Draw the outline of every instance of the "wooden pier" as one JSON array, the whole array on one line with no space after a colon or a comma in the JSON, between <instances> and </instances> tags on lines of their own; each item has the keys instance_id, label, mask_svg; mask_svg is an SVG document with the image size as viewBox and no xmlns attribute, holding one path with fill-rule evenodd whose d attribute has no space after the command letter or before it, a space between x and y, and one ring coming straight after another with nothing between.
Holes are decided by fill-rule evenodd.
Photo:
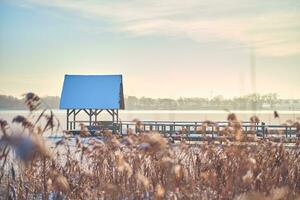
<instances>
[{"instance_id":1,"label":"wooden pier","mask_svg":"<svg viewBox=\"0 0 300 200\"><path fill-rule=\"evenodd\" d=\"M84 132L86 136L102 135L103 131L108 130L115 134L125 137L128 133L155 132L160 133L166 137L175 139L179 137L188 140L201 140L203 136L212 139L221 137L225 134L230 135L235 131L227 130L233 128L228 121L218 121L214 122L206 121L199 122L193 121L144 121L136 122L119 120L119 110L125 109L123 89L123 82L122 75L65 75L62 93L60 101L60 109L66 109L66 127L68 131L76 135ZM267 124L263 122L259 123L242 122L234 125L236 129L243 130L244 135L250 134L262 138L271 137L276 135L282 137L299 139L299 127L295 127L291 125L277 125ZM100 116L105 110L110 116L112 121L104 121L100 120ZM79 113L83 113L88 121L79 121ZM80 94L78 95L79 90Z\"/></svg>"},{"instance_id":2,"label":"wooden pier","mask_svg":"<svg viewBox=\"0 0 300 200\"><path fill-rule=\"evenodd\" d=\"M225 121L218 121L214 122L202 121L198 122L194 121L142 121L138 122L128 121L124 121L116 123L102 122L93 123L94 125L90 126L90 121L76 121L71 123L68 127L76 127L75 123L76 124L85 124L91 134L92 135L96 135L102 131L107 130L115 130L115 134L116 133L122 136L126 136L129 132L133 133L150 132L156 132L160 133L166 137L170 138L178 138L179 135L184 136L185 139L195 141L201 140L203 137L203 135L212 139L218 138L225 129L230 127L229 122ZM241 122L241 128L246 135L251 134L256 134L257 137L262 138L266 138L272 136L279 136L287 138L299 138L300 134L297 130L297 128L291 125L279 125L267 124L263 122L257 123L245 122ZM69 130L74 134L79 134L81 130L76 130L72 129L74 130Z\"/></svg>"}]
</instances>

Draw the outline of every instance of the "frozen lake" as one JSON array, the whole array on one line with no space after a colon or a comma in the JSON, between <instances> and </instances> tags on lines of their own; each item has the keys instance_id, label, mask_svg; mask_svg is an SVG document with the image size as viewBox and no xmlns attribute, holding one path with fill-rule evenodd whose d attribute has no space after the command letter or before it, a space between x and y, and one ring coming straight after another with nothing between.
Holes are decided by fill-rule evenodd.
<instances>
[{"instance_id":1,"label":"frozen lake","mask_svg":"<svg viewBox=\"0 0 300 200\"><path fill-rule=\"evenodd\" d=\"M140 110L136 111L120 110L119 114L121 121L131 121L134 119L144 120L163 121L202 121L206 120L219 121L226 121L228 113L227 111L203 110L199 111L173 110L156 110L146 111ZM291 120L295 121L300 120L300 111L278 111L280 117L275 119L272 111L231 111L237 114L238 118L243 121L249 121L249 118L254 115L259 116L260 120L268 124L281 124L286 122L286 120ZM10 122L15 116L19 115L28 116L30 112L19 110L9 110L5 111L0 111L0 118L4 119ZM66 127L66 111L62 110L54 110L54 113L59 120L63 129L67 128ZM109 120L110 116L104 112L99 115L98 120ZM77 117L78 120L88 120L88 118L84 112L81 112ZM36 112L35 115L39 115L39 112Z\"/></svg>"}]
</instances>

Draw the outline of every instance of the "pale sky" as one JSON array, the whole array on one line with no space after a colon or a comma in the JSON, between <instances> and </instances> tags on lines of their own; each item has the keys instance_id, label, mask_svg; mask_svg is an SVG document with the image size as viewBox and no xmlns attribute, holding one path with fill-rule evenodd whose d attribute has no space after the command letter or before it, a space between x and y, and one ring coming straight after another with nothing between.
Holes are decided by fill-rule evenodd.
<instances>
[{"instance_id":1,"label":"pale sky","mask_svg":"<svg viewBox=\"0 0 300 200\"><path fill-rule=\"evenodd\" d=\"M243 95L253 92L251 73L251 52L254 52L256 71L256 93L278 93L281 98L300 98L300 0L225 0L216 1L190 0L183 1L163 0L142 1L94 0L0 0L0 94L19 96L29 90L41 95L60 95L64 74L123 74L125 95L130 95L154 97L210 97L218 94L228 97Z\"/></svg>"}]
</instances>

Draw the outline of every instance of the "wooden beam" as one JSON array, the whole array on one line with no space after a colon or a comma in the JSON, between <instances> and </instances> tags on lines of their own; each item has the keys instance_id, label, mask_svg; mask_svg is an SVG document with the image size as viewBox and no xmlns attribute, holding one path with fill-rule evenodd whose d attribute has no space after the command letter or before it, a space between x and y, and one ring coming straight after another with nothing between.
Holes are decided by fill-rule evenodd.
<instances>
[{"instance_id":1,"label":"wooden beam","mask_svg":"<svg viewBox=\"0 0 300 200\"><path fill-rule=\"evenodd\" d=\"M113 112L112 116L113 130L113 134L115 134L115 122L114 124L115 118L115 113L113 108L112 110L112 114Z\"/></svg>"},{"instance_id":2,"label":"wooden beam","mask_svg":"<svg viewBox=\"0 0 300 200\"><path fill-rule=\"evenodd\" d=\"M112 116L114 114L108 109L105 110Z\"/></svg>"},{"instance_id":3,"label":"wooden beam","mask_svg":"<svg viewBox=\"0 0 300 200\"><path fill-rule=\"evenodd\" d=\"M66 119L67 125L67 130L69 130L69 109L67 109L67 121Z\"/></svg>"},{"instance_id":4,"label":"wooden beam","mask_svg":"<svg viewBox=\"0 0 300 200\"><path fill-rule=\"evenodd\" d=\"M76 113L75 111L75 115L76 115L83 109L79 109Z\"/></svg>"},{"instance_id":5,"label":"wooden beam","mask_svg":"<svg viewBox=\"0 0 300 200\"><path fill-rule=\"evenodd\" d=\"M92 117L93 113L92 109L89 109L90 114L89 115L89 124L91 127L92 123Z\"/></svg>"},{"instance_id":6,"label":"wooden beam","mask_svg":"<svg viewBox=\"0 0 300 200\"><path fill-rule=\"evenodd\" d=\"M112 114L112 120L114 123L115 115L114 109L111 110Z\"/></svg>"},{"instance_id":7,"label":"wooden beam","mask_svg":"<svg viewBox=\"0 0 300 200\"><path fill-rule=\"evenodd\" d=\"M117 125L119 133L120 131L119 128L120 130L119 123L119 117L118 108L116 111L117 121Z\"/></svg>"},{"instance_id":8,"label":"wooden beam","mask_svg":"<svg viewBox=\"0 0 300 200\"><path fill-rule=\"evenodd\" d=\"M70 113L69 111L69 116L75 112L75 109L72 109ZM69 110L70 110L70 109L69 108Z\"/></svg>"},{"instance_id":9,"label":"wooden beam","mask_svg":"<svg viewBox=\"0 0 300 200\"><path fill-rule=\"evenodd\" d=\"M98 115L104 110L102 109L98 110L97 109L96 115Z\"/></svg>"},{"instance_id":10,"label":"wooden beam","mask_svg":"<svg viewBox=\"0 0 300 200\"><path fill-rule=\"evenodd\" d=\"M85 109L82 110L89 116L89 112Z\"/></svg>"},{"instance_id":11,"label":"wooden beam","mask_svg":"<svg viewBox=\"0 0 300 200\"><path fill-rule=\"evenodd\" d=\"M96 125L97 119L97 117L98 109L95 109L94 114L94 122Z\"/></svg>"},{"instance_id":12,"label":"wooden beam","mask_svg":"<svg viewBox=\"0 0 300 200\"><path fill-rule=\"evenodd\" d=\"M73 117L73 129L77 128L76 127L76 113L74 108Z\"/></svg>"},{"instance_id":13,"label":"wooden beam","mask_svg":"<svg viewBox=\"0 0 300 200\"><path fill-rule=\"evenodd\" d=\"M117 108L116 112L117 120L117 124L119 121L119 113Z\"/></svg>"}]
</instances>

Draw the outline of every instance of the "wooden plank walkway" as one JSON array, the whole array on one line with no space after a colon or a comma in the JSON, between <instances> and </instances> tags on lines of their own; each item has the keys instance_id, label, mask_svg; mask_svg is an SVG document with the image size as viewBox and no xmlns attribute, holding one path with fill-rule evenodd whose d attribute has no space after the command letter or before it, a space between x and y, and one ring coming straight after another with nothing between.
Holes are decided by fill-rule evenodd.
<instances>
[{"instance_id":1,"label":"wooden plank walkway","mask_svg":"<svg viewBox=\"0 0 300 200\"><path fill-rule=\"evenodd\" d=\"M217 121L213 122L209 121L202 121L198 122L194 121L141 121L137 124L136 122L128 121L123 121L118 123L107 125L106 127L102 126L86 126L89 130L92 135L104 129L114 130L122 136L126 136L129 131L134 133L145 132L158 132L162 134L166 137L175 139L180 137L181 139L184 138L191 141L200 141L205 138L209 137L213 139L220 137L220 132L226 128L228 128L229 122L225 121ZM243 133L247 135L251 132L255 132L257 137L264 138L268 137L277 136L288 138L299 138L300 134L294 126L288 125L281 125L267 124L263 122L254 124L250 122L246 121L247 122L241 122L241 128L243 129ZM74 134L79 134L81 130L70 130ZM86 124L87 121L76 121L77 123L81 123ZM201 130L204 126L206 130Z\"/></svg>"}]
</instances>

